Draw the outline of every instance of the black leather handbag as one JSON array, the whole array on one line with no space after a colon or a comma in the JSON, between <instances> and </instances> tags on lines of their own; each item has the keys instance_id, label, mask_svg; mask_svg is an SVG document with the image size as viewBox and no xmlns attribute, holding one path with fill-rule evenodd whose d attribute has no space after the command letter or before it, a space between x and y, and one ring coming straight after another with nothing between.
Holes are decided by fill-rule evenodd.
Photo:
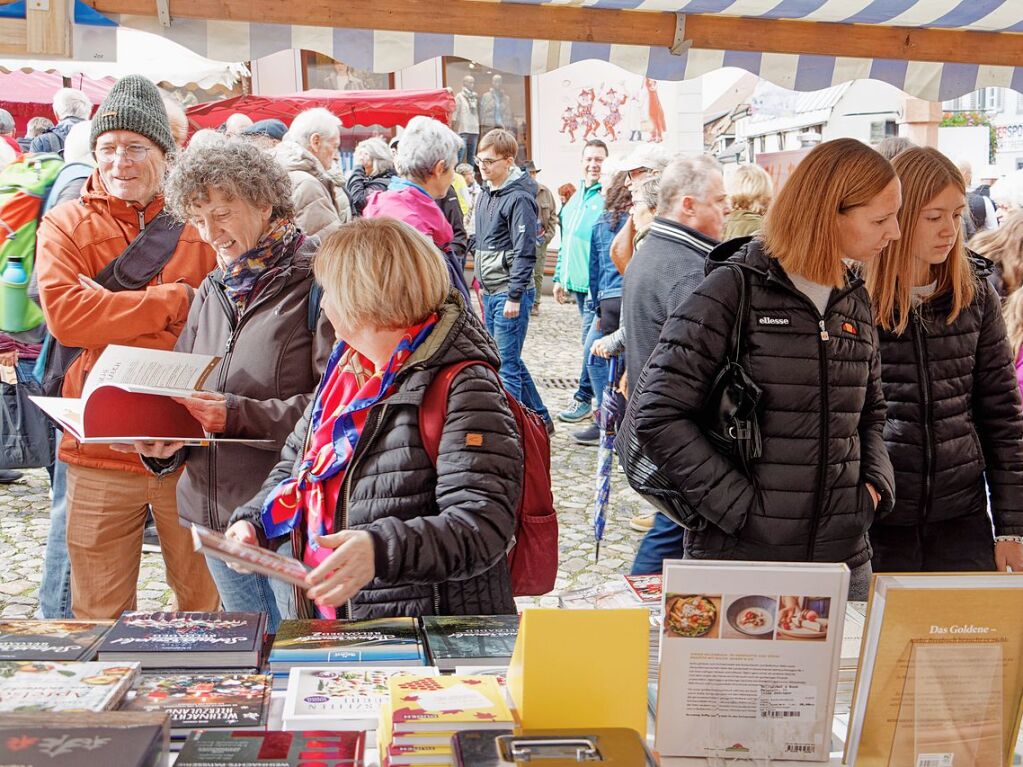
<instances>
[{"instance_id":1,"label":"black leather handbag","mask_svg":"<svg viewBox=\"0 0 1023 767\"><path fill-rule=\"evenodd\" d=\"M763 391L749 376L740 362L744 347L745 336L744 331L749 315L749 292L744 270L737 265L723 264L721 268L728 268L736 273L739 280L739 305L731 333L728 354L708 393L699 425L717 450L730 458L755 483L752 464L763 452L756 412ZM681 491L644 453L636 434L633 408L637 399L633 395L616 437L615 446L630 486L659 511L686 529L696 532L707 528L708 521L692 508ZM645 388L648 366L641 373L633 391L638 392Z\"/></svg>"},{"instance_id":2,"label":"black leather handbag","mask_svg":"<svg viewBox=\"0 0 1023 767\"><path fill-rule=\"evenodd\" d=\"M750 479L754 479L751 466L762 454L762 442L756 410L762 396L762 390L750 377L741 362L745 339L745 328L749 315L749 288L742 268L732 264L722 265L736 272L739 280L739 305L731 333L728 356L710 388L703 410L704 418L701 422L701 428L718 451L732 459Z\"/></svg>"}]
</instances>

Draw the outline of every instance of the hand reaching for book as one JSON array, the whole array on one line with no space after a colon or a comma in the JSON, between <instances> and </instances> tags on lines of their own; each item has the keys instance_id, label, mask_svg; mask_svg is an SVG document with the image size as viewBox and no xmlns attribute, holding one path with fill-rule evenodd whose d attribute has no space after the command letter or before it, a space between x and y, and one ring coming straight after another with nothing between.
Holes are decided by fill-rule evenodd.
<instances>
[{"instance_id":1,"label":"hand reaching for book","mask_svg":"<svg viewBox=\"0 0 1023 767\"><path fill-rule=\"evenodd\" d=\"M344 530L335 534L316 537L319 545L334 550L323 562L305 577L309 587L306 594L318 605L336 607L344 604L375 577L375 548L372 536L367 531L353 530Z\"/></svg>"},{"instance_id":2,"label":"hand reaching for book","mask_svg":"<svg viewBox=\"0 0 1023 767\"><path fill-rule=\"evenodd\" d=\"M185 406L193 417L200 423L205 431L211 434L222 434L226 428L227 414L227 403L225 395L218 392L197 391L188 397L183 398L173 397L174 401Z\"/></svg>"},{"instance_id":3,"label":"hand reaching for book","mask_svg":"<svg viewBox=\"0 0 1023 767\"><path fill-rule=\"evenodd\" d=\"M240 520L229 527L224 534L226 538L242 543L250 545L258 545L258 537L254 525L248 521ZM226 562L227 566L231 569L241 574L249 574L252 572L232 562Z\"/></svg>"}]
</instances>

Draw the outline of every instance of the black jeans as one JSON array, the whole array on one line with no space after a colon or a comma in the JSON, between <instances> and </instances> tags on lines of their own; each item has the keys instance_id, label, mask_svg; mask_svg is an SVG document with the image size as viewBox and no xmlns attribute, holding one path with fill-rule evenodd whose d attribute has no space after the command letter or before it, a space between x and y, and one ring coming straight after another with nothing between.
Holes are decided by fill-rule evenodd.
<instances>
[{"instance_id":1,"label":"black jeans","mask_svg":"<svg viewBox=\"0 0 1023 767\"><path fill-rule=\"evenodd\" d=\"M875 572L995 571L993 529L991 520L986 511L973 514L949 520L913 526L887 526L879 523L872 526L869 535L873 550L872 566Z\"/></svg>"}]
</instances>

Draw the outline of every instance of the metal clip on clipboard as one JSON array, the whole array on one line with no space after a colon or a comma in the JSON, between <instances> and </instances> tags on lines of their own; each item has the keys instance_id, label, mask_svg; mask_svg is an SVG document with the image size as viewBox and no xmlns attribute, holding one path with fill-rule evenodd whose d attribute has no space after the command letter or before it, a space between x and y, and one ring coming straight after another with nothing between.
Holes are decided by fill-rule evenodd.
<instances>
[{"instance_id":1,"label":"metal clip on clipboard","mask_svg":"<svg viewBox=\"0 0 1023 767\"><path fill-rule=\"evenodd\" d=\"M504 735L498 737L497 741L502 760L512 763L573 759L579 763L604 761L596 742L597 738L584 736L570 738L553 736L524 736Z\"/></svg>"}]
</instances>

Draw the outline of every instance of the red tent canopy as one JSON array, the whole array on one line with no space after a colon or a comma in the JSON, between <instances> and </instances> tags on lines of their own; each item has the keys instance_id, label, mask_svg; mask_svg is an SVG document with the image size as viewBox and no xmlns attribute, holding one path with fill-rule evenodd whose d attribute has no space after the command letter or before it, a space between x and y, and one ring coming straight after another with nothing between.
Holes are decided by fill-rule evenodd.
<instances>
[{"instance_id":1,"label":"red tent canopy","mask_svg":"<svg viewBox=\"0 0 1023 767\"><path fill-rule=\"evenodd\" d=\"M283 96L242 96L194 106L186 110L190 121L202 128L215 128L223 124L230 115L237 112L244 113L254 121L275 118L289 124L298 113L313 107L324 107L341 119L344 127L379 125L387 128L404 125L415 115L425 115L447 123L449 115L454 110L454 98L447 89L432 90L345 91L311 90Z\"/></svg>"},{"instance_id":2,"label":"red tent canopy","mask_svg":"<svg viewBox=\"0 0 1023 767\"><path fill-rule=\"evenodd\" d=\"M62 76L58 73L35 71L15 71L8 73L0 72L0 107L10 111L15 120L18 135L24 135L27 123L32 117L41 116L56 120L52 110L52 99L57 90L64 87ZM81 75L70 78L72 87L80 89L87 95L94 106L98 105L113 86L115 80L109 77L97 80Z\"/></svg>"}]
</instances>

